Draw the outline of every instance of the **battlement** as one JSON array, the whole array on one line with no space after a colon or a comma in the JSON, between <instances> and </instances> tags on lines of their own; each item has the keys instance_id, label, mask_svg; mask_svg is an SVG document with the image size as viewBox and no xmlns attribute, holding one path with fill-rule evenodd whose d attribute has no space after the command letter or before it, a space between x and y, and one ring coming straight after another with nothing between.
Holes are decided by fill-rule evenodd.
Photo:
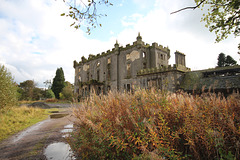
<instances>
[{"instance_id":1,"label":"battlement","mask_svg":"<svg viewBox=\"0 0 240 160\"><path fill-rule=\"evenodd\" d=\"M187 72L191 71L191 69L181 65L174 64L173 66L169 65L167 67L165 66L158 68L149 68L140 70L137 74L139 76L143 76L143 75L159 73L164 72L174 71Z\"/></svg>"},{"instance_id":2,"label":"battlement","mask_svg":"<svg viewBox=\"0 0 240 160\"><path fill-rule=\"evenodd\" d=\"M118 42L117 40L114 46L115 47L110 50L105 51L107 52L103 52L100 54L95 55L91 54L90 53L87 59L83 56L81 61L79 62L74 61L74 69L76 66L83 65L85 63L89 62L93 60L95 60L108 55L116 53L116 51L118 52L127 50L135 47L139 45L142 47L147 48L156 48L162 51L168 53L166 54L170 55L170 49L167 47L162 47L164 46L157 44L159 43L152 43L152 46L142 41L142 38L139 33L136 41L131 44L127 44L125 47L119 46Z\"/></svg>"}]
</instances>

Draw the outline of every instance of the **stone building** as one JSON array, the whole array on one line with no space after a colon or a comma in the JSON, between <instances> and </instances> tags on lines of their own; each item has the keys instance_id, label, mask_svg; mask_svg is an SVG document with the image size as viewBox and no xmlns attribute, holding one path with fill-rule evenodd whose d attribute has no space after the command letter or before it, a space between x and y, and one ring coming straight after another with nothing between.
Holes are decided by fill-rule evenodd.
<instances>
[{"instance_id":1,"label":"stone building","mask_svg":"<svg viewBox=\"0 0 240 160\"><path fill-rule=\"evenodd\" d=\"M81 97L85 97L94 92L97 94L105 94L110 90L114 90L122 92L125 91L130 91L136 88L146 88L148 89L152 87L169 90L170 91L175 91L179 89L181 81L183 78L185 72L190 71L186 66L185 59L185 55L177 51L175 53L175 59L176 63L172 66L169 65L170 51L168 47L164 47L156 43L152 43L152 45L147 44L142 41L142 38L139 33L135 42L131 45L129 44L124 47L119 46L117 41L113 49L103 53L95 55L89 55L88 59L82 57L82 60L79 62L74 61L75 75L74 92L78 94L80 98Z\"/></svg>"}]
</instances>

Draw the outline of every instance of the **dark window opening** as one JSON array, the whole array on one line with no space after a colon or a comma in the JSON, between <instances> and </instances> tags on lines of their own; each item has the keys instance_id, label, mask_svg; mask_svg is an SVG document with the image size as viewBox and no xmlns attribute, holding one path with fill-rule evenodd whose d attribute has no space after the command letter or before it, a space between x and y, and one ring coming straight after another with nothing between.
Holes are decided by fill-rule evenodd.
<instances>
[{"instance_id":1,"label":"dark window opening","mask_svg":"<svg viewBox=\"0 0 240 160\"><path fill-rule=\"evenodd\" d=\"M146 63L143 63L143 69L146 69L147 67Z\"/></svg>"},{"instance_id":2,"label":"dark window opening","mask_svg":"<svg viewBox=\"0 0 240 160\"><path fill-rule=\"evenodd\" d=\"M129 84L127 84L127 92L130 92L131 88L131 85Z\"/></svg>"},{"instance_id":3,"label":"dark window opening","mask_svg":"<svg viewBox=\"0 0 240 160\"><path fill-rule=\"evenodd\" d=\"M97 70L97 81L101 80L100 79L100 70Z\"/></svg>"}]
</instances>

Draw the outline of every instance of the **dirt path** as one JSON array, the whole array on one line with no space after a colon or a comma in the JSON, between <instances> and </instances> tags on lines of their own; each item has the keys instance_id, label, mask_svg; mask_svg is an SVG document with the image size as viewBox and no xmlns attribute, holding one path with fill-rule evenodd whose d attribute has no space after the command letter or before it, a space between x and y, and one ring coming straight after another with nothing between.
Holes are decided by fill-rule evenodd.
<instances>
[{"instance_id":1,"label":"dirt path","mask_svg":"<svg viewBox=\"0 0 240 160\"><path fill-rule=\"evenodd\" d=\"M48 119L40 122L36 124L1 142L0 143L0 159L3 160L45 160L46 158L43 153L44 153L44 148L45 148L50 144L54 142L63 142L66 140L61 136L65 133L61 133L61 130L64 129L64 126L73 123L73 117L69 111L68 110L69 115L65 117L56 119Z\"/></svg>"}]
</instances>

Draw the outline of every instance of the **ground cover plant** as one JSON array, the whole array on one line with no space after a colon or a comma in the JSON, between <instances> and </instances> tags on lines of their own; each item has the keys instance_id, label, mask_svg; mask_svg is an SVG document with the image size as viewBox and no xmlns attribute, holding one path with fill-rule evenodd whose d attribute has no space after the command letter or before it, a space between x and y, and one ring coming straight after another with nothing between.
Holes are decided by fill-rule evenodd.
<instances>
[{"instance_id":1,"label":"ground cover plant","mask_svg":"<svg viewBox=\"0 0 240 160\"><path fill-rule=\"evenodd\" d=\"M11 135L16 133L34 124L47 118L50 113L48 112L51 110L57 110L55 109L43 109L30 107L24 106L20 106L22 107L6 107L2 109L0 109L0 141L10 136Z\"/></svg>"},{"instance_id":2,"label":"ground cover plant","mask_svg":"<svg viewBox=\"0 0 240 160\"><path fill-rule=\"evenodd\" d=\"M203 159L240 159L239 148L240 150L240 143L239 139L240 135L240 95L237 93L233 94L226 98L223 96L210 93L199 95L191 95L183 92L175 93L164 93L154 90L138 90L134 94L122 93L111 93L106 96L97 96L93 95L80 106L74 108L73 114L77 119L74 124L74 130L71 136L68 140L74 152L76 157L83 159Z\"/></svg>"}]
</instances>

